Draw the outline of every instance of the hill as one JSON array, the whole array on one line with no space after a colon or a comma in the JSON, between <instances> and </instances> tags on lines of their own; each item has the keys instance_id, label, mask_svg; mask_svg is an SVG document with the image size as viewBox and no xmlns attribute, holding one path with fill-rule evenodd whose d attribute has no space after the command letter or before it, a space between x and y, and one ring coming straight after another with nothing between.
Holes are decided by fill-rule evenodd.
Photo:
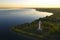
<instances>
[{"instance_id":1,"label":"hill","mask_svg":"<svg viewBox=\"0 0 60 40\"><path fill-rule=\"evenodd\" d=\"M29 36L36 38L38 39L36 40L60 40L60 8L36 8L36 10L41 11L50 12L55 13L51 16L49 16L42 18L40 18L36 20L31 23L26 23L19 25L14 26L12 29L12 31L16 32L17 33L23 34ZM42 22L42 30L40 31L37 30L38 25L38 21L41 20Z\"/></svg>"}]
</instances>

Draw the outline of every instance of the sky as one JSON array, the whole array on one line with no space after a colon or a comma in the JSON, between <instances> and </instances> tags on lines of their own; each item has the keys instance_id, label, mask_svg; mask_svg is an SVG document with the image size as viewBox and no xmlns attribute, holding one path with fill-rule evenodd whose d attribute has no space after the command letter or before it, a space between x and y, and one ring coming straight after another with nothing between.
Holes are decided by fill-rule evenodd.
<instances>
[{"instance_id":1,"label":"sky","mask_svg":"<svg viewBox=\"0 0 60 40\"><path fill-rule=\"evenodd\" d=\"M4 7L2 8L7 7L13 7L11 8L18 7L16 8L21 7L33 7L46 8L50 8L48 7L53 8L60 8L60 0L0 0L0 7Z\"/></svg>"}]
</instances>

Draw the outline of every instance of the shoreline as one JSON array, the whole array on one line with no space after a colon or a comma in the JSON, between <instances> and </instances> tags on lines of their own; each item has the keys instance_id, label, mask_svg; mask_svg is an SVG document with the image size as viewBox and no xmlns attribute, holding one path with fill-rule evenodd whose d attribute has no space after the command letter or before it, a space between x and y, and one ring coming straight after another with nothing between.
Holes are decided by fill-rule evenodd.
<instances>
[{"instance_id":1,"label":"shoreline","mask_svg":"<svg viewBox=\"0 0 60 40\"><path fill-rule=\"evenodd\" d=\"M19 35L17 36L22 36L28 39L36 40L40 40L38 39L37 39L31 36L27 35L26 36L23 32L23 35L20 31L20 33L10 30L11 31L15 34Z\"/></svg>"}]
</instances>

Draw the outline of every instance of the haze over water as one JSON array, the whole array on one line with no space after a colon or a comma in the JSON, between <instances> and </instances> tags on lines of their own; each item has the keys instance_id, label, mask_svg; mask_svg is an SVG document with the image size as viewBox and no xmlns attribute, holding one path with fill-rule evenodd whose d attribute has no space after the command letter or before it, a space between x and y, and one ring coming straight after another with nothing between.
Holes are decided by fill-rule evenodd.
<instances>
[{"instance_id":1,"label":"haze over water","mask_svg":"<svg viewBox=\"0 0 60 40\"><path fill-rule=\"evenodd\" d=\"M3 40L22 40L23 38L23 40L27 38L25 38L14 34L10 31L10 27L12 27L12 25L18 25L19 24L31 22L38 19L42 17L50 16L54 14L52 13L46 12L42 12L38 11L35 9L0 9L0 32L1 30L0 36L1 34L0 39ZM30 40L32 40L31 38Z\"/></svg>"}]
</instances>

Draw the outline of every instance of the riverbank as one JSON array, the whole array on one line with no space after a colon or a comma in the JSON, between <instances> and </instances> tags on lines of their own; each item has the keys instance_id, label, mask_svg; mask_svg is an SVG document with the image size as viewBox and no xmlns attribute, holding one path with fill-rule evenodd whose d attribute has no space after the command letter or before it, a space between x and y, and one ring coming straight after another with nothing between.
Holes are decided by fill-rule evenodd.
<instances>
[{"instance_id":1,"label":"riverbank","mask_svg":"<svg viewBox=\"0 0 60 40\"><path fill-rule=\"evenodd\" d=\"M21 32L16 33L18 32L17 31L13 31L11 30L12 33L16 35L21 37L18 37L21 39L19 40L37 40L36 38L32 37ZM15 39L18 40L20 39ZM23 38L24 38L25 39L23 39Z\"/></svg>"},{"instance_id":2,"label":"riverbank","mask_svg":"<svg viewBox=\"0 0 60 40\"><path fill-rule=\"evenodd\" d=\"M19 25L14 26L12 29L12 31L16 32L17 33L21 33L19 34L30 36L35 38L39 40L56 40L54 39L58 40L60 36L59 37L60 30L59 32L60 28L60 9L55 9L57 8L53 9L54 8L50 9L46 8L47 9L36 9L40 11L40 10L45 11L46 11L54 13L54 15L45 17L46 18L41 18L36 20L31 23L27 23ZM38 25L38 21L41 20L42 22L42 31L38 31L37 29ZM56 35L57 35L57 36L56 37ZM58 38L57 39L57 37L58 37Z\"/></svg>"}]
</instances>

